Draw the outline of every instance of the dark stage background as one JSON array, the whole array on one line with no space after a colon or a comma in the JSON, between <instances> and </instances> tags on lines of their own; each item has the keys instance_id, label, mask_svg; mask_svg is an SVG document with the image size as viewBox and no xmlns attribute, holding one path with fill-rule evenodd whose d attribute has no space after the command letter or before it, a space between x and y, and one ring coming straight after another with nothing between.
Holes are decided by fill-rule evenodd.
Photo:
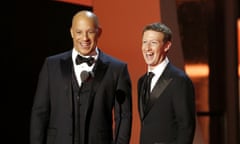
<instances>
[{"instance_id":1,"label":"dark stage background","mask_svg":"<svg viewBox=\"0 0 240 144\"><path fill-rule=\"evenodd\" d=\"M4 83L4 87L7 86L3 91L2 97L6 98L7 100L2 101L4 114L3 117L4 121L3 125L5 130L2 132L8 134L3 138L6 138L6 143L11 144L21 143L25 144L29 144L29 126L30 112L38 78L38 75L45 57L68 49L72 49L72 43L70 33L70 26L73 13L81 9L92 9L91 7L81 6L77 6L72 4L60 3L37 1L14 1L14 5L12 3L8 4L15 6L15 11L7 17L7 24L3 28L6 32L5 48L2 48L2 54L4 63L4 67L2 67ZM14 14L14 20L12 14Z\"/></svg>"}]
</instances>

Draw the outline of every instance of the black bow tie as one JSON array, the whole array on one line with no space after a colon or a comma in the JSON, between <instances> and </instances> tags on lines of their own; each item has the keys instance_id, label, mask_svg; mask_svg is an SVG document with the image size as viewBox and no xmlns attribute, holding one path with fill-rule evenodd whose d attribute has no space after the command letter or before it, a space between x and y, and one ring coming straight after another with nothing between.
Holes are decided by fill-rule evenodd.
<instances>
[{"instance_id":1,"label":"black bow tie","mask_svg":"<svg viewBox=\"0 0 240 144\"><path fill-rule=\"evenodd\" d=\"M93 57L89 56L91 57L86 58L79 55L77 55L76 60L76 64L78 65L85 62L89 65L87 66L91 66L94 62L95 61Z\"/></svg>"}]
</instances>

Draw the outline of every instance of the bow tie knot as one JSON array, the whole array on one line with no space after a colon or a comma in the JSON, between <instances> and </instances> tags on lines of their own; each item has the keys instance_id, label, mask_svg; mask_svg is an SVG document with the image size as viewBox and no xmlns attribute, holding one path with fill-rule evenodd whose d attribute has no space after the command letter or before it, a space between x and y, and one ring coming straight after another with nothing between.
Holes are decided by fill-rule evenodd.
<instances>
[{"instance_id":1,"label":"bow tie knot","mask_svg":"<svg viewBox=\"0 0 240 144\"><path fill-rule=\"evenodd\" d=\"M76 64L78 65L85 62L86 64L87 62L88 66L90 66L94 63L95 59L92 57L91 56L87 58L83 57L79 55L77 55L76 60Z\"/></svg>"}]
</instances>

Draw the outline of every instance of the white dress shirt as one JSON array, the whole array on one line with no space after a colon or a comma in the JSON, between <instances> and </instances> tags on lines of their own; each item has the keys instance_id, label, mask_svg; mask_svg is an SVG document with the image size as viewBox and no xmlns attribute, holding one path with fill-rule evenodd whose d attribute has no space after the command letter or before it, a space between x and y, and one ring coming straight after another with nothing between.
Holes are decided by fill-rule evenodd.
<instances>
[{"instance_id":1,"label":"white dress shirt","mask_svg":"<svg viewBox=\"0 0 240 144\"><path fill-rule=\"evenodd\" d=\"M93 65L89 66L88 67L87 63L84 63L77 65L75 60L76 60L77 55L81 55L82 57L86 57L86 58L90 56L84 56L82 55L78 52L77 51L74 47L73 49L72 54L72 59L74 67L74 72L77 79L77 81L80 87L82 82L82 81L80 76L81 72L85 70L86 71L90 72L92 71L94 66L95 66L95 62ZM97 47L96 50L97 55L91 57L94 57L95 61L96 61L98 57L98 52L99 54Z\"/></svg>"},{"instance_id":2,"label":"white dress shirt","mask_svg":"<svg viewBox=\"0 0 240 144\"><path fill-rule=\"evenodd\" d=\"M151 92L153 88L158 80L162 74L164 70L169 62L169 59L166 57L164 60L151 71L152 73L153 71L154 75L151 82ZM150 72L149 70L148 72Z\"/></svg>"}]
</instances>

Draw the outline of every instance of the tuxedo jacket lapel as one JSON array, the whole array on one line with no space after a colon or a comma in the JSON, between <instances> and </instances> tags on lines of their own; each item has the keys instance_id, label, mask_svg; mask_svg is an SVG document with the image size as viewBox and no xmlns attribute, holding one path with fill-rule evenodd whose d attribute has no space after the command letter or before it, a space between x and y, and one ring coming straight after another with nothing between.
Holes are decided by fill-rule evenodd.
<instances>
[{"instance_id":1,"label":"tuxedo jacket lapel","mask_svg":"<svg viewBox=\"0 0 240 144\"><path fill-rule=\"evenodd\" d=\"M145 92L144 84L146 80L147 74L145 74L141 80L140 78L139 84L140 82L140 87L138 88L141 88L137 90L140 92L139 103L140 116L142 120L144 117L144 111L143 100Z\"/></svg>"},{"instance_id":2,"label":"tuxedo jacket lapel","mask_svg":"<svg viewBox=\"0 0 240 144\"><path fill-rule=\"evenodd\" d=\"M108 64L104 63L101 58L101 55L100 55L98 60L97 61L94 70L93 68L94 76L91 91L90 96L89 94L88 104L88 108L86 112L87 114L87 112L91 106L93 102L95 94L96 94L97 89L99 86L106 71L108 67Z\"/></svg>"},{"instance_id":3,"label":"tuxedo jacket lapel","mask_svg":"<svg viewBox=\"0 0 240 144\"><path fill-rule=\"evenodd\" d=\"M163 71L163 73L158 80L152 91L150 95L150 100L149 100L146 108L144 112L144 115L148 115L147 114L155 103L157 99L161 96L164 90L165 90L172 80L172 79L173 78L169 77L169 73L171 73L167 70L169 70L168 67L167 67L165 71L164 73Z\"/></svg>"},{"instance_id":4,"label":"tuxedo jacket lapel","mask_svg":"<svg viewBox=\"0 0 240 144\"><path fill-rule=\"evenodd\" d=\"M63 77L64 78L62 83L66 84L64 88L65 90L66 88L66 92L65 96L66 95L69 106L70 112L72 111L72 87L71 89L72 83L72 75L73 67L72 58L71 53L72 55L72 50L70 51L62 58L60 63L61 67L61 70Z\"/></svg>"}]
</instances>

